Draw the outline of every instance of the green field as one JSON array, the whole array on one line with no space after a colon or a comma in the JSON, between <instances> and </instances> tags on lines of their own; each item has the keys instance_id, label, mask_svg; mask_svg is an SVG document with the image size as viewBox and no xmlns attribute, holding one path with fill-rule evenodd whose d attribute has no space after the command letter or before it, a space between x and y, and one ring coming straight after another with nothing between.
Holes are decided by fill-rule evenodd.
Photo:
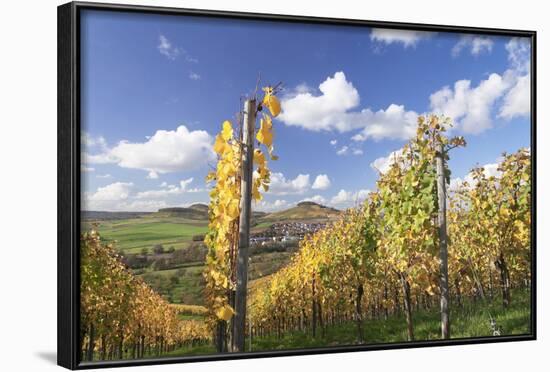
<instances>
[{"instance_id":1,"label":"green field","mask_svg":"<svg viewBox=\"0 0 550 372\"><path fill-rule=\"evenodd\" d=\"M201 262L196 264L182 267L176 269L162 270L157 271L149 270L143 274L137 275L144 279L150 286L172 303L183 303L193 305L204 305L204 296L203 292L204 284L203 274L204 266Z\"/></svg>"},{"instance_id":2,"label":"green field","mask_svg":"<svg viewBox=\"0 0 550 372\"><path fill-rule=\"evenodd\" d=\"M104 240L115 243L115 248L124 255L129 254L140 254L146 249L150 258L154 258L153 247L160 244L167 250L172 247L176 250L187 249L192 242L193 236L205 234L207 230L207 221L203 219L191 219L181 216L164 213L152 213L135 218L104 220L94 221L98 224L97 228ZM205 284L203 279L204 261L172 265L164 269L156 269L152 266L136 270L135 274L141 277L155 290L166 298L169 302L202 305L204 301L203 289ZM287 252L265 252L251 257L250 276L251 281L273 273L287 263L291 254ZM273 222L261 222L255 228L268 228ZM91 220L83 223L83 230L91 227Z\"/></svg>"},{"instance_id":3,"label":"green field","mask_svg":"<svg viewBox=\"0 0 550 372\"><path fill-rule=\"evenodd\" d=\"M153 246L157 244L161 244L166 248L173 247L177 249L185 248L191 242L193 235L205 234L207 231L207 221L193 220L177 217L159 217L152 215L140 218L136 218L123 220L105 221L100 221L98 228L103 238L109 241L116 241L116 248L127 253L140 253L144 247L150 252ZM85 223L84 230L88 227Z\"/></svg>"},{"instance_id":4,"label":"green field","mask_svg":"<svg viewBox=\"0 0 550 372\"><path fill-rule=\"evenodd\" d=\"M172 303L180 303L198 305L204 305L204 299L203 290L205 283L202 275L204 270L204 266L202 262L195 262L164 270L156 270L148 269L137 275L144 279L151 287L161 294ZM253 285L256 279L264 277L273 273L279 269L289 261L291 254L286 252L272 252L251 257L250 272L249 270L250 285Z\"/></svg>"},{"instance_id":5,"label":"green field","mask_svg":"<svg viewBox=\"0 0 550 372\"><path fill-rule=\"evenodd\" d=\"M252 231L256 231L265 229L271 226L272 224L272 222L261 222L252 227Z\"/></svg>"}]
</instances>

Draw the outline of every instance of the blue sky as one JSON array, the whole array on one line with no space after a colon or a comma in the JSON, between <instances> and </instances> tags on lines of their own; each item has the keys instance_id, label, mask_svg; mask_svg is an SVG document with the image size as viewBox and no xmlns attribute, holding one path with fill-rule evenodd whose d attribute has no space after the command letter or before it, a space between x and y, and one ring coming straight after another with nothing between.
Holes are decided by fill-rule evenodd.
<instances>
[{"instance_id":1,"label":"blue sky","mask_svg":"<svg viewBox=\"0 0 550 372\"><path fill-rule=\"evenodd\" d=\"M379 172L386 168L392 152L402 147L413 131L417 114L431 112L451 116L455 123L453 133L464 136L468 143L466 148L452 151L450 165L454 182L466 179L472 166L485 166L488 173L496 172L495 164L503 151L511 152L530 145L529 40L500 37L283 23L85 11L82 17L82 164L83 204L85 209L150 211L169 206L183 206L198 202L209 202L204 176L215 162L210 146L223 121L234 118L240 107L240 99L253 91L259 73L263 84L283 83L284 91L280 94L283 112L275 121L275 152L281 158L269 164L273 174L271 192L254 208L267 211L287 208L302 200L313 200L340 208L355 204L374 188Z\"/></svg>"}]
</instances>

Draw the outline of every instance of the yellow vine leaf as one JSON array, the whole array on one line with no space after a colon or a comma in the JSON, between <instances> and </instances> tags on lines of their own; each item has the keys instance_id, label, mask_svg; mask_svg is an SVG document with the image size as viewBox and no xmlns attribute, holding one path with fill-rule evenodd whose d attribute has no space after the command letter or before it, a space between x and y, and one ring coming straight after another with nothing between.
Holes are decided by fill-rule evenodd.
<instances>
[{"instance_id":1,"label":"yellow vine leaf","mask_svg":"<svg viewBox=\"0 0 550 372\"><path fill-rule=\"evenodd\" d=\"M206 182L208 182L212 181L216 179L216 173L211 171L211 172L208 173L206 177Z\"/></svg>"},{"instance_id":2,"label":"yellow vine leaf","mask_svg":"<svg viewBox=\"0 0 550 372\"><path fill-rule=\"evenodd\" d=\"M260 192L259 191L259 185L254 185L253 189L252 190L252 197L254 200L255 201L259 201L263 198Z\"/></svg>"},{"instance_id":3,"label":"yellow vine leaf","mask_svg":"<svg viewBox=\"0 0 550 372\"><path fill-rule=\"evenodd\" d=\"M260 149L255 149L253 159L254 163L258 164L259 167L261 167L265 166L265 157L263 153L262 153Z\"/></svg>"},{"instance_id":4,"label":"yellow vine leaf","mask_svg":"<svg viewBox=\"0 0 550 372\"><path fill-rule=\"evenodd\" d=\"M281 110L280 102L276 96L270 94L266 94L264 97L263 101L263 105L267 106L272 116L275 117L279 115Z\"/></svg>"},{"instance_id":5,"label":"yellow vine leaf","mask_svg":"<svg viewBox=\"0 0 550 372\"><path fill-rule=\"evenodd\" d=\"M261 120L260 125L260 129L258 132L256 137L258 141L266 146L266 147L271 148L272 146L273 139L272 128L272 123L270 118L266 115L264 115L264 116Z\"/></svg>"},{"instance_id":6,"label":"yellow vine leaf","mask_svg":"<svg viewBox=\"0 0 550 372\"><path fill-rule=\"evenodd\" d=\"M237 199L233 199L229 204L229 205L226 211L228 215L231 219L235 219L239 217L240 212L239 207L239 200Z\"/></svg>"},{"instance_id":7,"label":"yellow vine leaf","mask_svg":"<svg viewBox=\"0 0 550 372\"><path fill-rule=\"evenodd\" d=\"M234 310L229 305L225 305L217 310L216 312L216 316L220 319L226 321L227 321L233 316L234 312Z\"/></svg>"},{"instance_id":8,"label":"yellow vine leaf","mask_svg":"<svg viewBox=\"0 0 550 372\"><path fill-rule=\"evenodd\" d=\"M510 212L509 209L505 208L501 208L499 212L502 217L507 218L510 216Z\"/></svg>"},{"instance_id":9,"label":"yellow vine leaf","mask_svg":"<svg viewBox=\"0 0 550 372\"><path fill-rule=\"evenodd\" d=\"M217 135L216 138L213 149L217 154L221 155L224 153L227 146L227 145L222 136L223 135Z\"/></svg>"},{"instance_id":10,"label":"yellow vine leaf","mask_svg":"<svg viewBox=\"0 0 550 372\"><path fill-rule=\"evenodd\" d=\"M228 141L232 138L233 134L233 130L231 122L226 120L223 124L223 128L221 133L223 140Z\"/></svg>"}]
</instances>

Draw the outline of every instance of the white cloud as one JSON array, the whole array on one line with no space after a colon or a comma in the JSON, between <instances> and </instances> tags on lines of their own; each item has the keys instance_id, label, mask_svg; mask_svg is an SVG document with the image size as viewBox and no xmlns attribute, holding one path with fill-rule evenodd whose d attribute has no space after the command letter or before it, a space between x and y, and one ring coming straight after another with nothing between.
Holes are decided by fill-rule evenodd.
<instances>
[{"instance_id":1,"label":"white cloud","mask_svg":"<svg viewBox=\"0 0 550 372\"><path fill-rule=\"evenodd\" d=\"M114 210L116 205L128 198L133 187L133 183L116 182L103 187L99 187L94 193L84 193L83 200L84 210Z\"/></svg>"},{"instance_id":2,"label":"white cloud","mask_svg":"<svg viewBox=\"0 0 550 372\"><path fill-rule=\"evenodd\" d=\"M466 35L461 37L457 43L454 46L451 51L452 57L457 57L461 53L463 49L468 49L472 55L476 56L485 53L491 53L494 43L491 38L484 36L480 36Z\"/></svg>"},{"instance_id":3,"label":"white cloud","mask_svg":"<svg viewBox=\"0 0 550 372\"><path fill-rule=\"evenodd\" d=\"M333 77L329 77L319 85L320 95L314 95L310 92L302 93L282 99L282 112L278 118L287 125L300 127L312 131L332 131L347 132L357 129L364 129L361 133L354 138L358 141L362 141L371 138L378 140L385 138L398 139L409 139L415 132L417 114L412 111L405 111L404 106L392 104L385 110L374 112L367 108L359 111L349 111L359 106L360 100L359 94L351 82L347 81L344 72L336 72Z\"/></svg>"},{"instance_id":4,"label":"white cloud","mask_svg":"<svg viewBox=\"0 0 550 372\"><path fill-rule=\"evenodd\" d=\"M117 206L117 210L124 211L153 212L157 211L162 208L166 208L170 206L163 200L132 200L134 201L121 203Z\"/></svg>"},{"instance_id":5,"label":"white cloud","mask_svg":"<svg viewBox=\"0 0 550 372\"><path fill-rule=\"evenodd\" d=\"M348 208L356 205L360 203L365 200L370 192L370 190L364 189L354 192L341 189L335 196L330 199L330 204L338 208Z\"/></svg>"},{"instance_id":6,"label":"white cloud","mask_svg":"<svg viewBox=\"0 0 550 372\"><path fill-rule=\"evenodd\" d=\"M416 130L418 113L414 111L407 111L404 106L392 103L385 109L373 111L369 108L359 109L360 99L358 91L346 78L345 74L339 71L319 85L319 96L311 89L296 89L293 95L287 95L282 100L282 112L279 119L287 125L296 126L313 131L329 131L348 132L354 130L361 130L351 138L356 141L391 139L407 140L414 136ZM454 120L454 129L469 134L478 134L492 127L494 112L506 119L530 114L529 76L530 46L528 39L512 38L506 45L510 67L503 74L493 73L475 85L468 79L458 80L451 86L444 86L430 96L430 108L434 113L449 116ZM432 33L417 35L413 32L403 31L374 29L371 37L388 43L401 42L410 46L423 37L429 37ZM490 37L478 36L465 36L455 46L453 53L457 54L466 48L474 55L491 52L494 44ZM338 155L346 154L350 149L345 146L339 148ZM336 147L337 141L331 140L331 145Z\"/></svg>"},{"instance_id":7,"label":"white cloud","mask_svg":"<svg viewBox=\"0 0 550 372\"><path fill-rule=\"evenodd\" d=\"M180 181L179 186L163 184L162 189L156 190L150 190L138 192L135 197L137 199L159 199L174 195L179 195L185 193L207 191L204 189L195 188L190 190L188 187L193 181L192 177L185 180Z\"/></svg>"},{"instance_id":8,"label":"white cloud","mask_svg":"<svg viewBox=\"0 0 550 372\"><path fill-rule=\"evenodd\" d=\"M522 116L529 116L531 108L531 78L530 73L516 78L515 84L506 94L503 100L503 102L500 108L499 116L509 120L515 117Z\"/></svg>"},{"instance_id":9,"label":"white cloud","mask_svg":"<svg viewBox=\"0 0 550 372\"><path fill-rule=\"evenodd\" d=\"M531 48L530 40L527 38L522 38L517 37L509 39L511 40L506 43L505 47L508 53L508 58L511 68L521 73L525 73L530 70Z\"/></svg>"},{"instance_id":10,"label":"white cloud","mask_svg":"<svg viewBox=\"0 0 550 372\"><path fill-rule=\"evenodd\" d=\"M159 43L157 47L160 53L170 60L175 60L180 56L184 57L185 61L189 63L197 63L199 62L197 58L190 55L187 51L180 47L173 44L168 38L161 34L159 37Z\"/></svg>"},{"instance_id":11,"label":"white cloud","mask_svg":"<svg viewBox=\"0 0 550 372\"><path fill-rule=\"evenodd\" d=\"M95 137L91 136L90 134L86 132L82 132L81 137L81 143L83 147L94 147L105 148L107 145L105 138L101 136Z\"/></svg>"},{"instance_id":12,"label":"white cloud","mask_svg":"<svg viewBox=\"0 0 550 372\"><path fill-rule=\"evenodd\" d=\"M191 184L193 182L193 178L192 177L185 180L180 181L180 188L184 190L187 190L187 186Z\"/></svg>"},{"instance_id":13,"label":"white cloud","mask_svg":"<svg viewBox=\"0 0 550 372\"><path fill-rule=\"evenodd\" d=\"M286 99L297 96L297 95L302 94L309 93L313 93L315 92L315 88L311 87L307 84L304 81L293 88L283 88L281 99Z\"/></svg>"},{"instance_id":14,"label":"white cloud","mask_svg":"<svg viewBox=\"0 0 550 372\"><path fill-rule=\"evenodd\" d=\"M301 200L301 202L306 201L314 202L318 204L324 205L327 204L327 199L320 195L313 195L315 196L305 198Z\"/></svg>"},{"instance_id":15,"label":"white cloud","mask_svg":"<svg viewBox=\"0 0 550 372\"><path fill-rule=\"evenodd\" d=\"M285 124L292 126L299 126L305 129L316 131L327 130L338 130L342 132L353 129L353 124L348 122L345 118L346 111L359 105L359 94L352 84L346 80L344 72L336 72L334 77L328 77L324 82L319 85L321 95L315 96L310 92L303 92L282 100L282 112L279 117Z\"/></svg>"},{"instance_id":16,"label":"white cloud","mask_svg":"<svg viewBox=\"0 0 550 372\"><path fill-rule=\"evenodd\" d=\"M104 152L99 153L95 154L92 154L86 151L83 152L82 155L81 159L82 163L87 164L102 164L117 163L117 159L109 153L109 149L105 149Z\"/></svg>"},{"instance_id":17,"label":"white cloud","mask_svg":"<svg viewBox=\"0 0 550 372\"><path fill-rule=\"evenodd\" d=\"M310 178L309 174L299 174L296 178L287 180L283 174L278 172L273 172L271 175L271 179L269 191L268 193L271 193L277 195L302 194L307 191L310 187Z\"/></svg>"},{"instance_id":18,"label":"white cloud","mask_svg":"<svg viewBox=\"0 0 550 372\"><path fill-rule=\"evenodd\" d=\"M330 187L331 183L329 177L325 174L321 174L316 177L312 185L310 181L310 174L300 174L293 179L287 179L283 173L277 172L271 173L270 184L268 194L279 195L298 195L306 193L310 189L324 190ZM256 172L254 177L257 177Z\"/></svg>"},{"instance_id":19,"label":"white cloud","mask_svg":"<svg viewBox=\"0 0 550 372\"><path fill-rule=\"evenodd\" d=\"M504 97L499 113L499 117L509 120L515 117L524 116L529 116L531 107L531 81L530 68L531 48L529 39L525 38L512 38L505 46L508 53L508 59L512 69L507 71L507 77L510 82L511 87Z\"/></svg>"},{"instance_id":20,"label":"white cloud","mask_svg":"<svg viewBox=\"0 0 550 372\"><path fill-rule=\"evenodd\" d=\"M465 133L476 134L483 132L493 126L493 112L498 110L498 117L509 119L519 116L530 116L530 77L529 66L531 53L529 39L525 38L512 38L505 46L508 53L509 68L501 75L492 72L487 79L481 81L478 86L472 87L471 80L458 80L452 88L447 86L432 94L430 98L431 109L436 113L448 115L454 120L455 128Z\"/></svg>"},{"instance_id":21,"label":"white cloud","mask_svg":"<svg viewBox=\"0 0 550 372\"><path fill-rule=\"evenodd\" d=\"M104 174L102 175L96 175L96 178L102 178L104 179L113 177L109 174Z\"/></svg>"},{"instance_id":22,"label":"white cloud","mask_svg":"<svg viewBox=\"0 0 550 372\"><path fill-rule=\"evenodd\" d=\"M449 189L451 191L459 189L463 184L465 182L469 183L468 184L470 188L476 185L476 183L473 177L473 173L471 172L466 175L467 176L461 177L457 177L450 180ZM484 175L488 178L491 177L499 177L503 173L498 170L499 162L496 163L489 163L482 166ZM500 162L503 159L499 158L498 161Z\"/></svg>"},{"instance_id":23,"label":"white cloud","mask_svg":"<svg viewBox=\"0 0 550 372\"><path fill-rule=\"evenodd\" d=\"M175 131L159 130L145 142L132 143L128 141L121 141L114 147L96 155L84 154L84 163L114 163L123 168L141 169L149 172L148 178L158 178L158 174L180 171L187 171L199 168L216 159L212 147L213 138L204 130L190 131L182 124Z\"/></svg>"},{"instance_id":24,"label":"white cloud","mask_svg":"<svg viewBox=\"0 0 550 372\"><path fill-rule=\"evenodd\" d=\"M389 155L385 157L381 157L374 160L370 165L372 169L383 174L390 170L391 165L398 159L402 156L403 153L401 149L391 152Z\"/></svg>"},{"instance_id":25,"label":"white cloud","mask_svg":"<svg viewBox=\"0 0 550 372\"><path fill-rule=\"evenodd\" d=\"M159 177L158 173L155 171L150 171L147 176L146 178L149 179L158 179Z\"/></svg>"},{"instance_id":26,"label":"white cloud","mask_svg":"<svg viewBox=\"0 0 550 372\"><path fill-rule=\"evenodd\" d=\"M361 155L363 154L363 150L359 148L353 148L353 145L349 146L345 145L336 151L336 155L342 156L350 154L350 153L354 155ZM362 134L358 134L353 137L354 140L358 141L363 140L358 138L362 138Z\"/></svg>"},{"instance_id":27,"label":"white cloud","mask_svg":"<svg viewBox=\"0 0 550 372\"><path fill-rule=\"evenodd\" d=\"M448 190L451 191L455 191L460 189L464 181L462 178L458 177L450 179L450 182Z\"/></svg>"},{"instance_id":28,"label":"white cloud","mask_svg":"<svg viewBox=\"0 0 550 372\"><path fill-rule=\"evenodd\" d=\"M161 208L165 208L171 206L181 206L181 203L168 203L169 198L175 195L203 191L207 191L203 189L189 189L189 184L194 180L190 177L189 179L180 181L179 186L171 185L165 185L165 189L134 192L135 186L132 182L115 182L104 187L100 187L94 192L87 192L83 194L82 200L83 210L104 211L156 211ZM194 203L199 202L195 199Z\"/></svg>"},{"instance_id":29,"label":"white cloud","mask_svg":"<svg viewBox=\"0 0 550 372\"><path fill-rule=\"evenodd\" d=\"M327 174L321 174L316 177L312 186L312 189L324 190L328 189L331 185L331 182Z\"/></svg>"},{"instance_id":30,"label":"white cloud","mask_svg":"<svg viewBox=\"0 0 550 372\"><path fill-rule=\"evenodd\" d=\"M454 127L461 130L465 133L476 134L480 133L492 127L492 123L491 114L496 101L504 94L508 87L508 81L498 74L492 73L487 79L480 82L478 86L472 88L470 80L460 80L455 83L453 88L447 86L434 93L430 97L430 106L434 113L449 116L454 122Z\"/></svg>"},{"instance_id":31,"label":"white cloud","mask_svg":"<svg viewBox=\"0 0 550 372\"><path fill-rule=\"evenodd\" d=\"M176 46L173 45L165 36L161 34L159 37L159 43L157 47L160 53L165 56L169 59L171 60L175 60L181 53L181 49Z\"/></svg>"},{"instance_id":32,"label":"white cloud","mask_svg":"<svg viewBox=\"0 0 550 372\"><path fill-rule=\"evenodd\" d=\"M287 208L291 206L291 204L287 201L282 199L278 199L276 200L271 202L264 200L262 200L258 202L257 201L253 202L252 207L255 210L266 212L272 212L282 210Z\"/></svg>"},{"instance_id":33,"label":"white cloud","mask_svg":"<svg viewBox=\"0 0 550 372\"><path fill-rule=\"evenodd\" d=\"M196 81L201 79L201 76L198 74L194 72L190 72L189 74L189 78L192 80Z\"/></svg>"},{"instance_id":34,"label":"white cloud","mask_svg":"<svg viewBox=\"0 0 550 372\"><path fill-rule=\"evenodd\" d=\"M347 154L349 149L348 146L344 146L342 147L336 152L338 156L339 155L345 155Z\"/></svg>"},{"instance_id":35,"label":"white cloud","mask_svg":"<svg viewBox=\"0 0 550 372\"><path fill-rule=\"evenodd\" d=\"M367 109L362 111L361 114L365 127L361 132L351 137L355 141L364 141L370 138L376 140L380 140L385 138L407 140L414 136L416 132L418 113L411 111L406 111L403 105L392 104L385 110L381 110L374 112Z\"/></svg>"},{"instance_id":36,"label":"white cloud","mask_svg":"<svg viewBox=\"0 0 550 372\"><path fill-rule=\"evenodd\" d=\"M498 170L499 163L488 163L490 164L485 164L483 167L484 173L486 177L501 177L499 176L503 173L502 172ZM503 159L498 159L501 160Z\"/></svg>"},{"instance_id":37,"label":"white cloud","mask_svg":"<svg viewBox=\"0 0 550 372\"><path fill-rule=\"evenodd\" d=\"M102 152L107 149L107 143L104 137L102 136L95 137L86 132L81 132L81 147L82 151L81 168L81 172L91 172L95 171L95 168L89 166L90 160L91 160L90 155L88 155L90 150L100 151ZM95 155L91 159L103 160L101 157ZM104 163L104 161L95 161L95 163Z\"/></svg>"},{"instance_id":38,"label":"white cloud","mask_svg":"<svg viewBox=\"0 0 550 372\"><path fill-rule=\"evenodd\" d=\"M381 42L386 44L401 43L406 48L411 47L415 47L420 40L430 38L436 34L431 32L409 30L387 29L373 28L371 31L370 36L371 41L376 41Z\"/></svg>"},{"instance_id":39,"label":"white cloud","mask_svg":"<svg viewBox=\"0 0 550 372\"><path fill-rule=\"evenodd\" d=\"M122 200L120 201L113 201L95 202L91 202L85 205L85 210L92 211L108 211L115 212L119 211L130 212L155 212L162 208L170 207L165 201L161 200Z\"/></svg>"}]
</instances>

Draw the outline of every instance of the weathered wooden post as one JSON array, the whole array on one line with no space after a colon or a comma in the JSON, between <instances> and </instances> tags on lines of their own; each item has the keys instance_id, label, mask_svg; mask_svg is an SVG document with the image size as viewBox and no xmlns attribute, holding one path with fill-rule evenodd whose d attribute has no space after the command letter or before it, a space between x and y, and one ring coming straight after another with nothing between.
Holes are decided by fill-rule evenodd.
<instances>
[{"instance_id":1,"label":"weathered wooden post","mask_svg":"<svg viewBox=\"0 0 550 372\"><path fill-rule=\"evenodd\" d=\"M253 149L254 134L256 119L256 103L255 99L251 99L244 102L242 141L243 150L242 155L241 190L239 230L239 240L237 257L236 272L235 313L233 320L233 324L232 351L241 352L245 352L245 337L246 315L249 248L249 240L251 213L251 203L253 172Z\"/></svg>"},{"instance_id":2,"label":"weathered wooden post","mask_svg":"<svg viewBox=\"0 0 550 372\"><path fill-rule=\"evenodd\" d=\"M450 339L449 306L448 277L448 260L447 239L446 216L446 191L445 168L445 156L443 144L438 144L436 158L437 187L438 201L438 231L439 239L440 261L440 290L441 294L440 299L441 323L441 334L443 339Z\"/></svg>"},{"instance_id":3,"label":"weathered wooden post","mask_svg":"<svg viewBox=\"0 0 550 372\"><path fill-rule=\"evenodd\" d=\"M216 324L215 333L215 339L216 351L220 353L227 352L226 334L227 330L227 322L222 320L218 320Z\"/></svg>"}]
</instances>

